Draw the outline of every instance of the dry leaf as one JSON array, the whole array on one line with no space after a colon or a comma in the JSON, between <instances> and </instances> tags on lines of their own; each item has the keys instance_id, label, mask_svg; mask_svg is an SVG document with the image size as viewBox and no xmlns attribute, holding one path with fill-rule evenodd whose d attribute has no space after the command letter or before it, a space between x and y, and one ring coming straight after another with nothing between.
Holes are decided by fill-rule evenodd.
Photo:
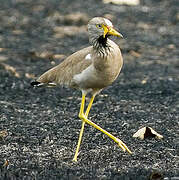
<instances>
[{"instance_id":1,"label":"dry leaf","mask_svg":"<svg viewBox=\"0 0 179 180\"><path fill-rule=\"evenodd\" d=\"M87 23L89 20L89 18L87 14L85 13L78 12L72 13L65 15L60 14L58 11L56 11L46 19L48 20L46 21L50 21L49 22L53 20L53 21L57 21L62 23L63 24L70 25L74 24L79 25L85 24L83 25L87 24Z\"/></svg>"},{"instance_id":2,"label":"dry leaf","mask_svg":"<svg viewBox=\"0 0 179 180\"><path fill-rule=\"evenodd\" d=\"M38 53L33 50L31 50L27 53L27 57L28 56L35 59L35 58L39 57Z\"/></svg>"},{"instance_id":3,"label":"dry leaf","mask_svg":"<svg viewBox=\"0 0 179 180\"><path fill-rule=\"evenodd\" d=\"M54 57L52 58L57 59L64 59L66 56L63 54L56 54L52 56Z\"/></svg>"},{"instance_id":4,"label":"dry leaf","mask_svg":"<svg viewBox=\"0 0 179 180\"><path fill-rule=\"evenodd\" d=\"M89 20L89 18L87 14L79 12L74 13L68 14L64 16L64 21L69 22L71 25L72 22L77 24L81 23L82 24L86 24Z\"/></svg>"},{"instance_id":5,"label":"dry leaf","mask_svg":"<svg viewBox=\"0 0 179 180\"><path fill-rule=\"evenodd\" d=\"M35 75L33 74L25 73L25 77L30 79L34 79L35 77Z\"/></svg>"},{"instance_id":6,"label":"dry leaf","mask_svg":"<svg viewBox=\"0 0 179 180\"><path fill-rule=\"evenodd\" d=\"M157 138L158 139L162 139L163 137L163 136L159 134L150 127L144 127L140 129L132 136L143 140L144 138L153 137Z\"/></svg>"},{"instance_id":7,"label":"dry leaf","mask_svg":"<svg viewBox=\"0 0 179 180\"><path fill-rule=\"evenodd\" d=\"M9 161L7 160L6 159L3 165L3 167L7 167L9 165Z\"/></svg>"},{"instance_id":8,"label":"dry leaf","mask_svg":"<svg viewBox=\"0 0 179 180\"><path fill-rule=\"evenodd\" d=\"M55 61L51 61L51 65L55 66L54 65L56 64Z\"/></svg>"},{"instance_id":9,"label":"dry leaf","mask_svg":"<svg viewBox=\"0 0 179 180\"><path fill-rule=\"evenodd\" d=\"M34 58L39 58L53 60L54 58L53 57L53 53L50 51L44 50L46 51L41 52L37 52L32 50L33 51L29 51L29 53L30 57L36 59Z\"/></svg>"},{"instance_id":10,"label":"dry leaf","mask_svg":"<svg viewBox=\"0 0 179 180\"><path fill-rule=\"evenodd\" d=\"M5 130L1 130L3 131L0 131L0 140L4 141L4 139L8 134L9 133Z\"/></svg>"},{"instance_id":11,"label":"dry leaf","mask_svg":"<svg viewBox=\"0 0 179 180\"><path fill-rule=\"evenodd\" d=\"M6 130L2 130L1 132L0 130L0 138L3 138L7 136L8 134Z\"/></svg>"},{"instance_id":12,"label":"dry leaf","mask_svg":"<svg viewBox=\"0 0 179 180\"><path fill-rule=\"evenodd\" d=\"M174 44L169 44L168 47L170 49L175 49L176 48Z\"/></svg>"},{"instance_id":13,"label":"dry leaf","mask_svg":"<svg viewBox=\"0 0 179 180\"><path fill-rule=\"evenodd\" d=\"M142 80L141 83L142 84L146 84L148 79L149 78L146 78Z\"/></svg>"},{"instance_id":14,"label":"dry leaf","mask_svg":"<svg viewBox=\"0 0 179 180\"><path fill-rule=\"evenodd\" d=\"M153 171L149 177L149 180L163 180L163 174L162 173L158 171L154 171L154 173Z\"/></svg>"},{"instance_id":15,"label":"dry leaf","mask_svg":"<svg viewBox=\"0 0 179 180\"><path fill-rule=\"evenodd\" d=\"M176 15L176 20L179 21L179 11Z\"/></svg>"},{"instance_id":16,"label":"dry leaf","mask_svg":"<svg viewBox=\"0 0 179 180\"><path fill-rule=\"evenodd\" d=\"M155 138L160 139L164 138L163 137L163 136L159 134L151 128L149 127L151 131L151 133L155 135Z\"/></svg>"},{"instance_id":17,"label":"dry leaf","mask_svg":"<svg viewBox=\"0 0 179 180\"><path fill-rule=\"evenodd\" d=\"M46 7L41 5L37 5L33 7L32 6L32 11L37 12L44 10L44 7Z\"/></svg>"},{"instance_id":18,"label":"dry leaf","mask_svg":"<svg viewBox=\"0 0 179 180\"><path fill-rule=\"evenodd\" d=\"M0 48L0 52L2 52L6 50L5 48Z\"/></svg>"},{"instance_id":19,"label":"dry leaf","mask_svg":"<svg viewBox=\"0 0 179 180\"><path fill-rule=\"evenodd\" d=\"M54 29L53 28L55 34L54 35L55 38L62 38L66 36L73 36L77 34L86 32L86 26L55 26Z\"/></svg>"},{"instance_id":20,"label":"dry leaf","mask_svg":"<svg viewBox=\"0 0 179 180\"><path fill-rule=\"evenodd\" d=\"M17 29L15 30L13 30L12 33L16 35L24 34L24 32L23 31L19 29L20 30Z\"/></svg>"},{"instance_id":21,"label":"dry leaf","mask_svg":"<svg viewBox=\"0 0 179 180\"><path fill-rule=\"evenodd\" d=\"M141 54L133 50L131 50L130 53L131 55L138 58L141 57Z\"/></svg>"},{"instance_id":22,"label":"dry leaf","mask_svg":"<svg viewBox=\"0 0 179 180\"><path fill-rule=\"evenodd\" d=\"M144 30L148 30L152 28L152 25L142 22L138 22L137 25L137 27L143 29Z\"/></svg>"},{"instance_id":23,"label":"dry leaf","mask_svg":"<svg viewBox=\"0 0 179 180\"><path fill-rule=\"evenodd\" d=\"M41 53L37 55L41 58L44 58L53 59L53 53L49 51L44 51Z\"/></svg>"},{"instance_id":24,"label":"dry leaf","mask_svg":"<svg viewBox=\"0 0 179 180\"><path fill-rule=\"evenodd\" d=\"M20 75L16 70L15 68L9 65L4 63L0 63L0 66L1 64L4 68L6 70L11 73L16 77L19 78L20 76Z\"/></svg>"},{"instance_id":25,"label":"dry leaf","mask_svg":"<svg viewBox=\"0 0 179 180\"><path fill-rule=\"evenodd\" d=\"M8 57L3 55L0 55L0 62L5 61L9 58Z\"/></svg>"},{"instance_id":26,"label":"dry leaf","mask_svg":"<svg viewBox=\"0 0 179 180\"><path fill-rule=\"evenodd\" d=\"M107 4L110 3L121 5L129 5L133 6L138 5L140 4L140 0L103 0L103 3Z\"/></svg>"}]
</instances>

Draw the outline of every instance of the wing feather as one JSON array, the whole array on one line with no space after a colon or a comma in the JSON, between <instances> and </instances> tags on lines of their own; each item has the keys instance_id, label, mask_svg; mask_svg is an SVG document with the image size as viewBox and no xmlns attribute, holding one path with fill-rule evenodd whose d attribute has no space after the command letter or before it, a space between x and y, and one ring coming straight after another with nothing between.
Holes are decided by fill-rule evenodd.
<instances>
[{"instance_id":1,"label":"wing feather","mask_svg":"<svg viewBox=\"0 0 179 180\"><path fill-rule=\"evenodd\" d=\"M85 60L85 57L89 54L91 54L93 50L92 46L91 46L78 51L67 58L61 63L58 65L49 70L40 76L37 80L37 82L45 84L47 84L47 85L52 83L61 85L65 85L70 87L74 86L73 81L73 76L80 73L85 69L92 64L92 60L91 59Z\"/></svg>"}]
</instances>

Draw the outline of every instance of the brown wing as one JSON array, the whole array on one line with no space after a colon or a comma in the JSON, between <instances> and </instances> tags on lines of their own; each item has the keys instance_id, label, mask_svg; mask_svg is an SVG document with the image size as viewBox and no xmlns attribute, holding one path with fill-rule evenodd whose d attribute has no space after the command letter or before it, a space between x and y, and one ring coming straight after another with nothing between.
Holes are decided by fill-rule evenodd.
<instances>
[{"instance_id":1,"label":"brown wing","mask_svg":"<svg viewBox=\"0 0 179 180\"><path fill-rule=\"evenodd\" d=\"M49 70L40 76L37 80L37 82L51 86L58 85L65 85L70 87L73 86L72 83L73 76L80 73L89 66L92 62L89 58L88 60L85 59L86 55L91 54L92 52L92 46L91 46L78 51L70 56L61 63L53 68Z\"/></svg>"}]
</instances>

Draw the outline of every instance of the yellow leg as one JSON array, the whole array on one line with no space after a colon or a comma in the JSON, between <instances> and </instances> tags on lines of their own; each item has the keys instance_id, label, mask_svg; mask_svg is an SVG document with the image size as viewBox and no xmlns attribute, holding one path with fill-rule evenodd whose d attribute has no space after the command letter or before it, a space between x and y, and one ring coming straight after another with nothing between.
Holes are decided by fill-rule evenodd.
<instances>
[{"instance_id":1,"label":"yellow leg","mask_svg":"<svg viewBox=\"0 0 179 180\"><path fill-rule=\"evenodd\" d=\"M74 156L73 161L77 161L77 157L79 152L80 145L82 140L82 136L84 131L85 121L82 121L82 127L81 128L79 137L77 146L76 151ZM89 104L85 113L86 118L87 118L92 105L95 97L95 96L94 94L90 100ZM81 105L80 112L84 112L85 97L85 95L82 96L82 100L83 104L82 102Z\"/></svg>"},{"instance_id":2,"label":"yellow leg","mask_svg":"<svg viewBox=\"0 0 179 180\"><path fill-rule=\"evenodd\" d=\"M83 121L82 123L82 127L81 129L79 138L77 147L74 158L73 157L73 161L77 161L77 157L78 155L79 149L81 142L84 129L84 127L85 123L86 123L92 126L105 134L109 137L116 142L123 151L126 151L131 154L132 153L124 143L119 139L114 136L110 133L103 129L99 126L94 123L88 119L87 118L89 112L93 102L95 96L92 97L89 104L85 114L84 114L85 98L85 94L83 94L82 97L81 105L79 114L79 118Z\"/></svg>"},{"instance_id":3,"label":"yellow leg","mask_svg":"<svg viewBox=\"0 0 179 180\"><path fill-rule=\"evenodd\" d=\"M86 122L82 121L82 126L80 132L77 146L75 154L73 160L74 161L76 162L77 161L77 157L79 152L80 144L81 146L82 137L84 130L85 123Z\"/></svg>"},{"instance_id":4,"label":"yellow leg","mask_svg":"<svg viewBox=\"0 0 179 180\"><path fill-rule=\"evenodd\" d=\"M119 139L114 136L110 133L103 129L102 128L91 121L89 120L82 114L81 117L81 119L90 125L99 130L108 136L117 143L122 150L125 151L127 150L129 154L130 153L131 154L132 153L124 143Z\"/></svg>"},{"instance_id":5,"label":"yellow leg","mask_svg":"<svg viewBox=\"0 0 179 180\"><path fill-rule=\"evenodd\" d=\"M90 100L89 104L85 113L86 118L88 118L88 115L93 103L95 96L96 95L93 95Z\"/></svg>"},{"instance_id":6,"label":"yellow leg","mask_svg":"<svg viewBox=\"0 0 179 180\"><path fill-rule=\"evenodd\" d=\"M80 111L79 116L81 120L92 126L105 134L109 137L116 142L123 151L126 151L131 154L132 153L124 143L119 139L114 136L110 133L103 129L99 126L94 123L88 119L86 117L83 110L84 110L84 108L85 94L84 97L82 99Z\"/></svg>"}]
</instances>

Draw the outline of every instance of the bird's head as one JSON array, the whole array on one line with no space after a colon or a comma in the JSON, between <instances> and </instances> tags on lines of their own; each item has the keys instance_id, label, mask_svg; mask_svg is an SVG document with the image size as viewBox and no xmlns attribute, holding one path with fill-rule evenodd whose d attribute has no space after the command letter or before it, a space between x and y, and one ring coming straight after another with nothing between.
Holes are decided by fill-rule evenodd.
<instances>
[{"instance_id":1,"label":"bird's head","mask_svg":"<svg viewBox=\"0 0 179 180\"><path fill-rule=\"evenodd\" d=\"M108 36L115 36L123 38L121 37L123 37L121 33L117 32L114 28L113 25L110 20L107 19L102 17L96 17L92 19L91 19L88 24L88 31L90 40L99 39L107 39Z\"/></svg>"}]
</instances>

